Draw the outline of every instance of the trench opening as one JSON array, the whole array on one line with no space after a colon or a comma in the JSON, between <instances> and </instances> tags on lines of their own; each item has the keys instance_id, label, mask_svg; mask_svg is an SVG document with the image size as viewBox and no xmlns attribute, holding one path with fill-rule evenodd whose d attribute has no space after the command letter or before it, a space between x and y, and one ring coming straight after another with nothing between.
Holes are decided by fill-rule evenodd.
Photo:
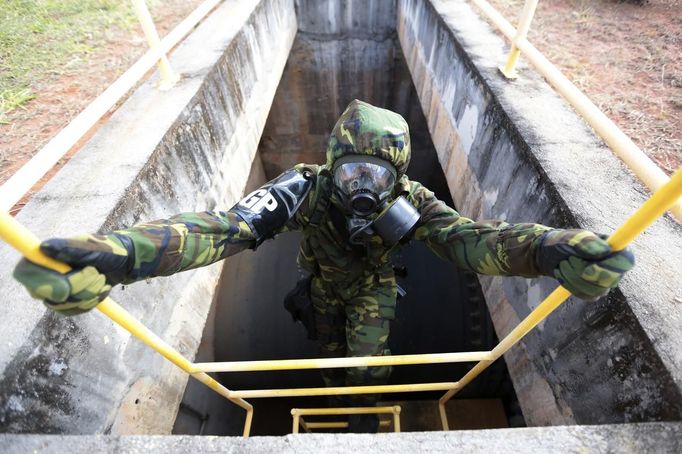
<instances>
[{"instance_id":1,"label":"trench opening","mask_svg":"<svg viewBox=\"0 0 682 454\"><path fill-rule=\"evenodd\" d=\"M411 179L421 182L449 205L453 206L447 183L439 162L404 58L394 32L381 36L368 36L361 39L326 37L299 31L280 82L250 174L247 193L297 163L322 164L325 159L326 140L335 122L347 103L356 98L401 113L409 123L412 142L412 160L407 173ZM227 259L213 306L209 315L196 361L229 361L318 357L316 342L307 340L304 326L294 323L282 305L283 297L303 274L295 264L301 234L287 233L263 244L254 252L249 251ZM392 323L389 346L393 354L407 354L486 350L492 349L497 340L477 276L438 258L421 243L414 242L404 247L394 258L394 265L406 269L406 276L397 279L408 295L398 300L396 318ZM499 361L459 393L452 403L451 428L466 429L524 426L524 421L504 360ZM243 411L195 381L190 379L180 407L173 432L179 434L240 435L243 423ZM251 435L283 435L291 432L291 407L328 407L327 397L252 399L255 410ZM318 370L218 374L220 381L231 389L290 388L324 386ZM382 401L402 403L403 430L440 430L436 404L441 393L403 393L383 396ZM393 367L389 384L459 380L474 364L455 364Z\"/></svg>"}]
</instances>

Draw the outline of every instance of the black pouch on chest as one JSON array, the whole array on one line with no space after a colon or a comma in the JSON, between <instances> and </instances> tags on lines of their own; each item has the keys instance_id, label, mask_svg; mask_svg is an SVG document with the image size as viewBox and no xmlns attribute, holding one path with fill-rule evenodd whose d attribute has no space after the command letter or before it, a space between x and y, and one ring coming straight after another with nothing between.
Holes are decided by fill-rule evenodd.
<instances>
[{"instance_id":1,"label":"black pouch on chest","mask_svg":"<svg viewBox=\"0 0 682 454\"><path fill-rule=\"evenodd\" d=\"M317 333L315 323L315 318L314 309L311 297L311 290L312 274L298 281L295 287L285 296L284 303L285 309L291 314L294 321L302 322L308 334L308 339L313 340L317 340Z\"/></svg>"}]
</instances>

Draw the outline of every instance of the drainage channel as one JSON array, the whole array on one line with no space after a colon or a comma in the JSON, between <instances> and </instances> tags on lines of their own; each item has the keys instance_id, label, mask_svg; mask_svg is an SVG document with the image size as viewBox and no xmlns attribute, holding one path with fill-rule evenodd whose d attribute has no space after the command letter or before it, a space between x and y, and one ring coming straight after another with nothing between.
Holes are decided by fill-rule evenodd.
<instances>
[{"instance_id":1,"label":"drainage channel","mask_svg":"<svg viewBox=\"0 0 682 454\"><path fill-rule=\"evenodd\" d=\"M142 85L64 168L20 212L16 219L44 239L82 232L105 232L181 212L228 208L247 191L297 162L320 163L332 125L350 99L357 98L401 112L411 125L415 154L409 173L472 218L538 222L557 227L585 227L608 234L645 201L644 190L542 79L527 72L516 84L500 79L497 70L504 46L463 1L417 0L263 0L256 2L241 0L222 4L172 55L184 77L174 91L160 92L149 83ZM608 297L597 302L569 301L505 355L526 424L580 427L496 432L499 440L552 440L555 433L583 440L585 424L607 424L586 431L613 440L665 445L665 440L679 440L679 429L667 424L621 424L681 420L678 302L681 247L679 225L665 216L636 241L637 267ZM184 401L178 406L187 378L184 372L95 313L68 319L43 311L11 277L17 253L0 243L0 282L6 302L0 327L7 341L0 343L0 431L14 433L113 434L106 442L119 443L117 435L169 433L175 421L175 433L237 434L244 412L190 379ZM281 299L299 275L293 264L298 238L286 236L232 259L218 284L220 264L112 290L112 297L151 329L191 358L204 334L196 361L314 357L317 349L281 308ZM407 297L400 301L390 340L393 353L489 349L495 342L476 280L460 275L415 243L396 258L408 268ZM481 277L480 281L497 331L506 334L557 286L555 279ZM499 375L479 378L457 398L493 398L503 409L503 424L522 424L502 361ZM222 374L219 378L232 388L320 385L317 373ZM255 434L289 432L289 407L323 405L318 401L256 401ZM463 374L455 367L395 367L393 382L432 379L456 380ZM491 434L460 431L431 437L452 440L490 440ZM408 406L434 396L384 396ZM14 439L31 444L50 438L17 435ZM187 443L211 443L211 437L198 437Z\"/></svg>"},{"instance_id":2,"label":"drainage channel","mask_svg":"<svg viewBox=\"0 0 682 454\"><path fill-rule=\"evenodd\" d=\"M299 162L323 164L326 140L337 117L348 102L356 98L402 113L410 125L413 158L407 175L434 191L438 198L453 206L447 183L436 154L403 55L392 34L355 39L326 39L299 32L280 83L250 175L246 193ZM282 304L283 297L302 275L295 265L300 233L287 233L265 243L254 253L246 252L228 259L220 281L217 297L207 323L197 361L230 361L317 357L317 345L307 339L303 325L294 324ZM393 354L491 350L497 341L477 276L438 258L422 244L414 242L406 246L393 258L395 266L404 269L406 275L397 279L408 294L398 300L396 318L392 323L389 346ZM480 429L523 425L523 418L504 362L500 361L452 401L452 428ZM243 414L223 399L191 381L186 390L174 428L176 434L237 435L241 433ZM277 399L254 399L255 412L252 435L280 435L291 432L291 407L328 406L324 398L281 398ZM286 388L323 386L318 370L220 374L220 379L229 389ZM384 395L383 400L403 405L403 430L440 430L437 408L438 393ZM471 365L458 363L423 366L393 367L390 383L454 381L466 373Z\"/></svg>"}]
</instances>

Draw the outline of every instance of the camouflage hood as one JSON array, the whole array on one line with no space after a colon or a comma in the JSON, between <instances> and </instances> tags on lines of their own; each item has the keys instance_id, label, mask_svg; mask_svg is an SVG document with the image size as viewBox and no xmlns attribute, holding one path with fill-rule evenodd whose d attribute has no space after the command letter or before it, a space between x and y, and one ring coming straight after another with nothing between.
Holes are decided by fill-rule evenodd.
<instances>
[{"instance_id":1,"label":"camouflage hood","mask_svg":"<svg viewBox=\"0 0 682 454\"><path fill-rule=\"evenodd\" d=\"M410 141L408 125L402 116L389 110L379 108L358 100L353 100L348 106L337 122L333 129L326 152L326 162L327 168L331 169L336 160L347 155L370 155L389 161L396 169L399 179L407 169L410 159Z\"/></svg>"}]
</instances>

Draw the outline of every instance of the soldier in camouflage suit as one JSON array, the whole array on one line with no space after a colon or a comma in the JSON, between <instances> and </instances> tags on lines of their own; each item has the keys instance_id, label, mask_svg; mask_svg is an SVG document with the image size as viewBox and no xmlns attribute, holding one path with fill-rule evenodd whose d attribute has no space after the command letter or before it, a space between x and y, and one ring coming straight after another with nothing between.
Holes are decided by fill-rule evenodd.
<instances>
[{"instance_id":1,"label":"soldier in camouflage suit","mask_svg":"<svg viewBox=\"0 0 682 454\"><path fill-rule=\"evenodd\" d=\"M297 165L294 170L313 178L313 187L285 225L268 235L300 229L303 234L298 260L299 264L313 275L311 290L317 334L324 357L386 355L390 321L394 319L397 287L389 256L409 239L423 241L439 257L455 262L458 266L481 274L531 277L552 276L574 294L586 300L596 299L618 284L623 274L634 265L632 254L627 251L615 252L598 236L588 231L554 229L538 224L512 224L501 221L474 221L463 216L437 199L432 192L405 174L410 158L410 141L407 123L400 115L354 100L335 125L330 138L325 166ZM255 248L260 242L249 223L233 209L229 211L187 213L102 235L90 235L45 241L41 247L44 253L73 267L73 271L63 276L22 259L15 271L15 277L25 285L33 296L43 300L48 307L67 315L77 314L91 309L107 295L112 286L158 276L164 276L213 263L248 248ZM351 244L343 221L349 214L332 174L336 161L348 156L380 160L395 171L395 181L387 197L389 201L403 195L418 212L420 220L398 244L387 245L379 235L369 236L363 245ZM384 367L327 370L322 374L328 386L380 384L387 380L391 369ZM376 397L369 396L361 403L372 403Z\"/></svg>"}]
</instances>

